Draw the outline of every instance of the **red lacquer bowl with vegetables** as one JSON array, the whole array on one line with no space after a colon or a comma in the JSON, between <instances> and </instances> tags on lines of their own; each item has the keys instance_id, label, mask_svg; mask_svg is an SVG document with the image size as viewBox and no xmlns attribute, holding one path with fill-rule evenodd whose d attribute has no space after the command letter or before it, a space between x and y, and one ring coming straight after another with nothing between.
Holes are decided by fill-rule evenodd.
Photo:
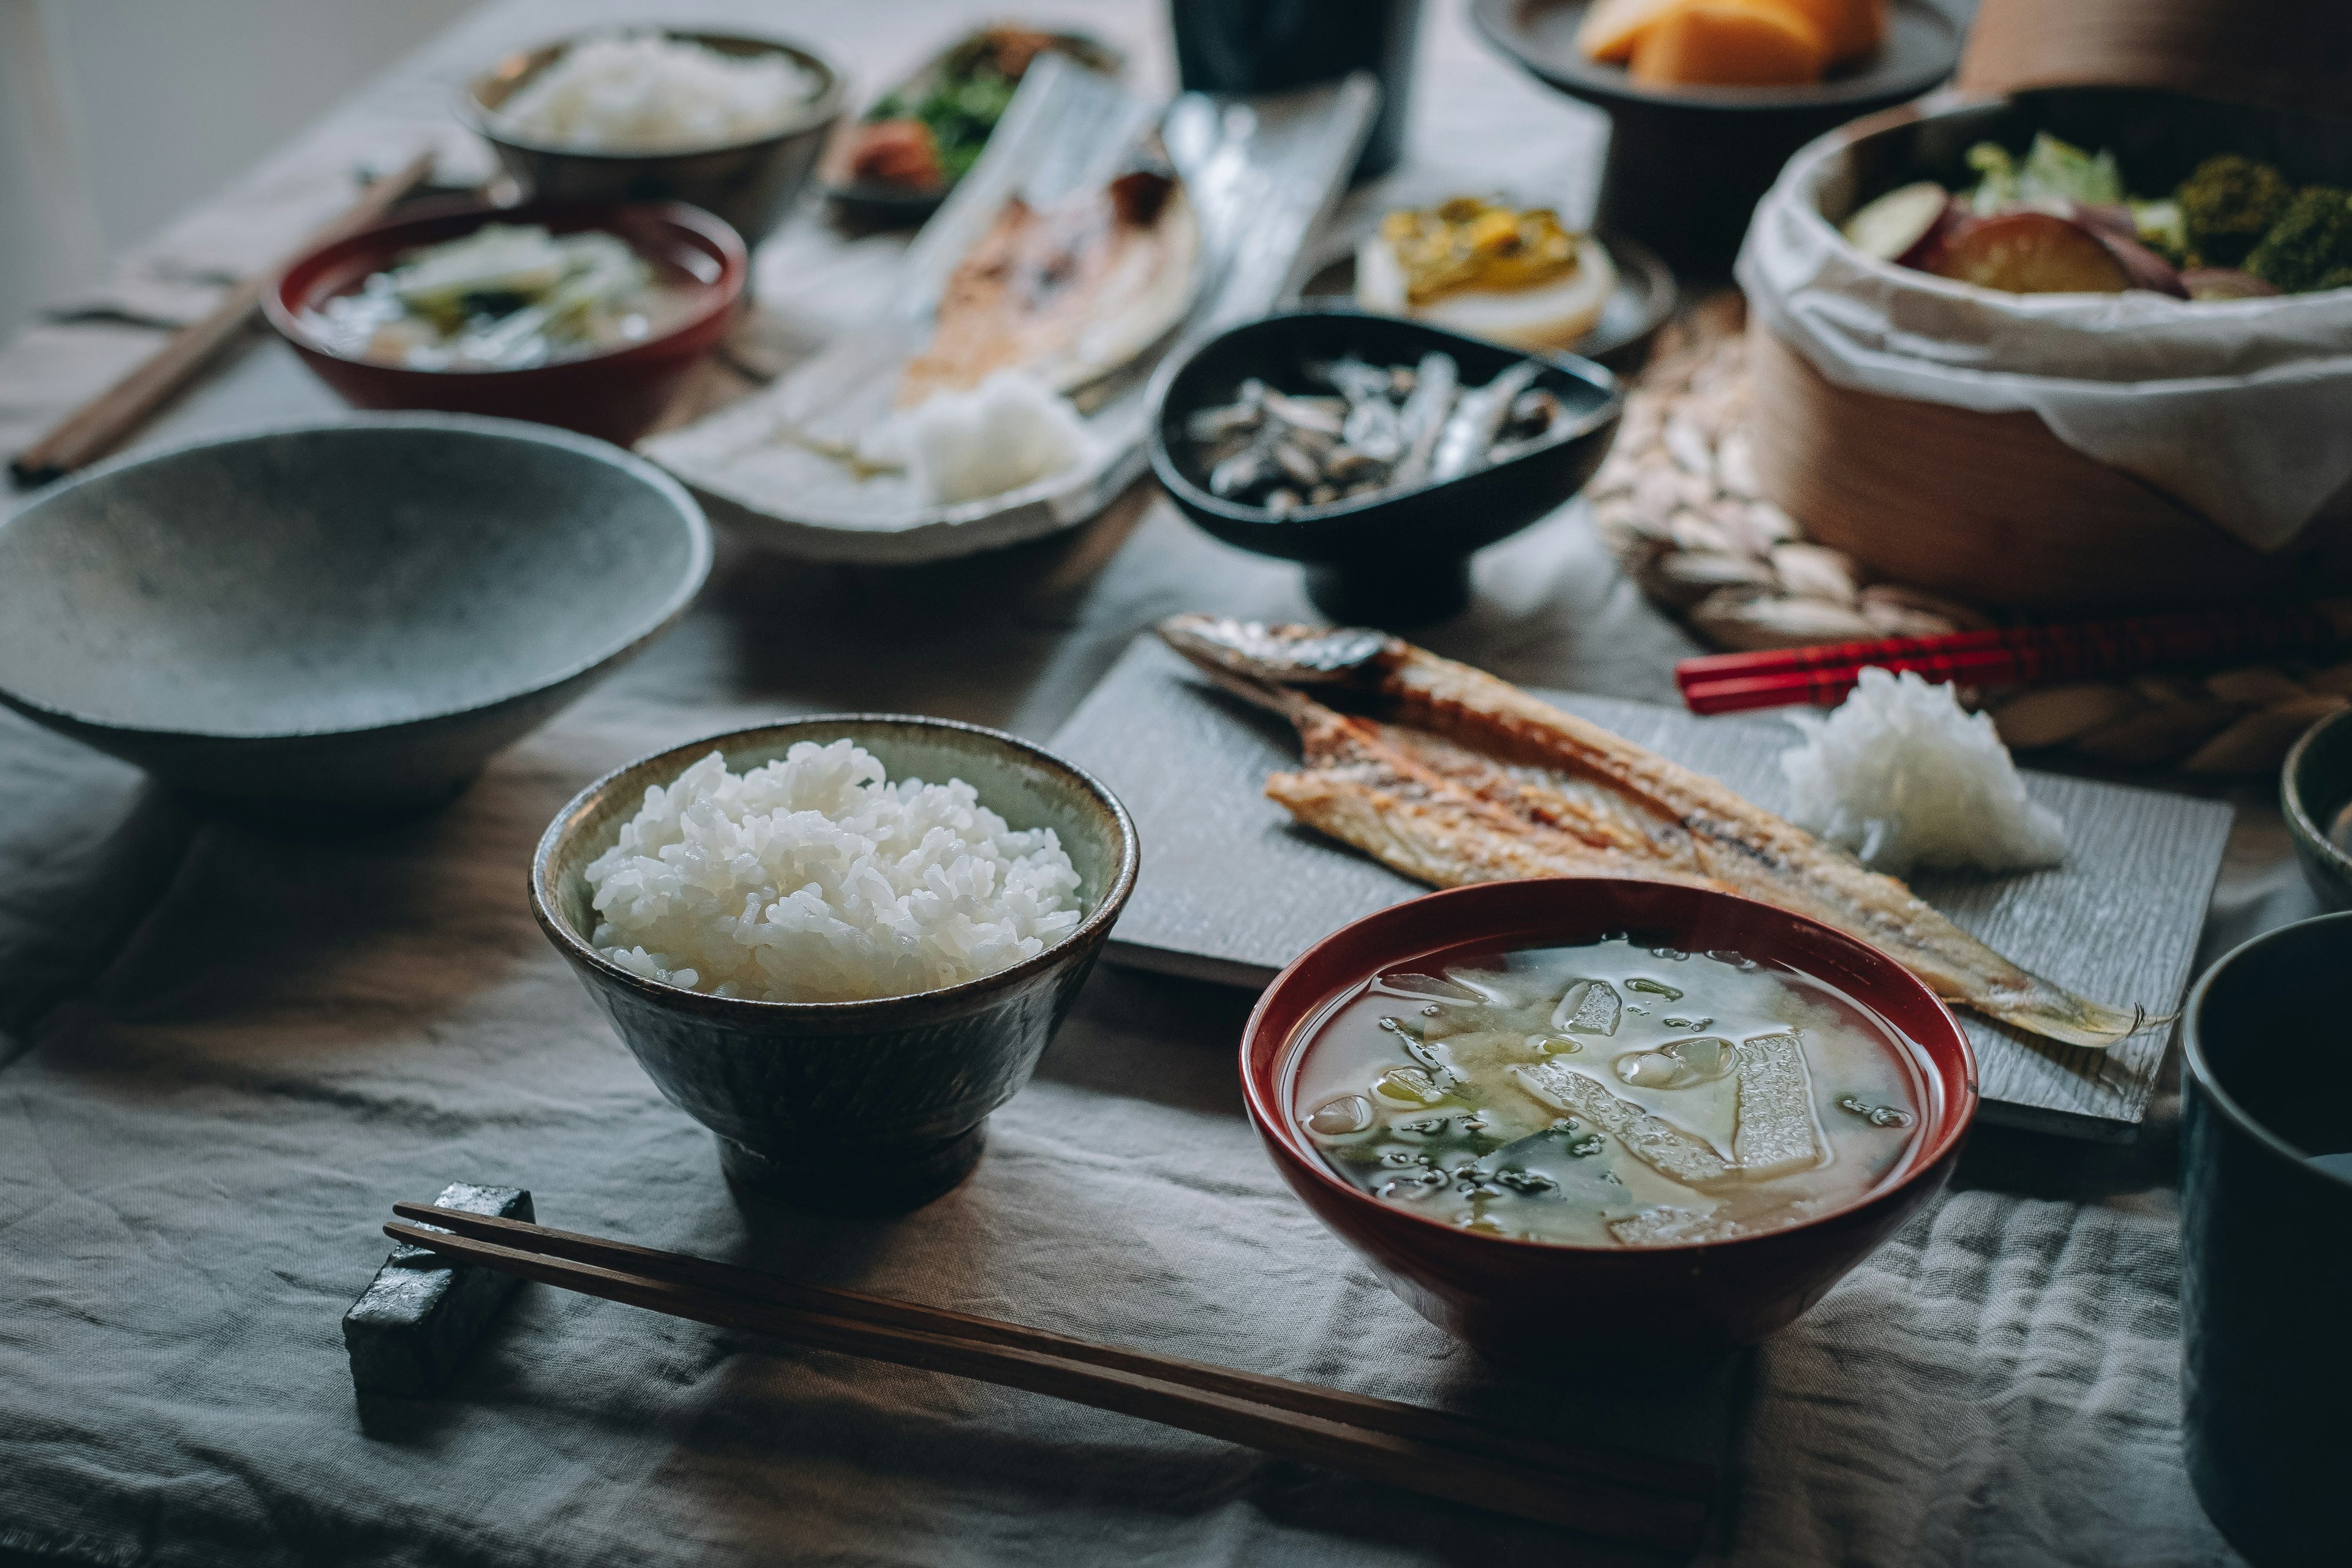
<instances>
[{"instance_id":1,"label":"red lacquer bowl with vegetables","mask_svg":"<svg viewBox=\"0 0 2352 1568\"><path fill-rule=\"evenodd\" d=\"M534 420L628 446L657 422L692 368L717 348L734 320L749 268L743 241L721 220L696 207L669 204L533 204L510 209L461 208L402 219L334 240L295 261L263 299L266 316L315 374L352 406L373 409L428 409Z\"/></svg>"},{"instance_id":2,"label":"red lacquer bowl with vegetables","mask_svg":"<svg viewBox=\"0 0 2352 1568\"><path fill-rule=\"evenodd\" d=\"M1267 1150L1293 1191L1416 1311L1485 1352L1510 1363L1566 1372L1701 1362L1759 1341L1805 1311L1945 1185L1978 1104L1975 1060L1964 1034L1927 986L1879 950L1797 914L1702 888L1628 879L1550 879L1464 886L1395 905L1328 935L1283 972L1258 1002L1241 1047L1246 1104Z\"/></svg>"}]
</instances>

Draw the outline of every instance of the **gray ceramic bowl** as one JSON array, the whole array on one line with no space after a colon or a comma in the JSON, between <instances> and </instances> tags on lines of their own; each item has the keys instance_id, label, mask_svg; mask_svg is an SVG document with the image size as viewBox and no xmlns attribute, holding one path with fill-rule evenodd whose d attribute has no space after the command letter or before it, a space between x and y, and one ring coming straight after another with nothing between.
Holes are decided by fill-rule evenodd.
<instances>
[{"instance_id":1,"label":"gray ceramic bowl","mask_svg":"<svg viewBox=\"0 0 2352 1568\"><path fill-rule=\"evenodd\" d=\"M454 797L494 752L568 704L667 627L690 603L710 568L709 531L697 504L666 474L607 444L539 425L441 414L398 414L277 428L120 458L48 490L0 527L0 700L47 726L145 768L164 782L267 815L345 816L425 809Z\"/></svg>"},{"instance_id":2,"label":"gray ceramic bowl","mask_svg":"<svg viewBox=\"0 0 2352 1568\"><path fill-rule=\"evenodd\" d=\"M553 819L532 863L531 899L537 920L664 1095L716 1133L729 1176L801 1208L881 1213L913 1206L952 1188L980 1159L988 1114L1022 1089L1088 973L1135 883L1140 852L1128 811L1098 781L1024 741L992 730L927 717L829 714L707 738L636 762L591 784ZM596 921L583 871L641 807L647 786L667 784L714 749L738 772L781 757L794 742L847 738L874 753L893 778L963 779L1015 829L1054 828L1080 877L1085 918L1071 935L1031 959L982 979L911 995L844 1003L781 1003L711 996L648 980L611 962L589 942Z\"/></svg>"},{"instance_id":3,"label":"gray ceramic bowl","mask_svg":"<svg viewBox=\"0 0 2352 1568\"><path fill-rule=\"evenodd\" d=\"M771 53L787 55L817 80L818 90L782 130L751 141L709 148L663 153L600 153L532 142L520 134L498 112L508 98L529 79L588 34L568 37L509 57L468 84L459 102L469 125L493 146L505 167L541 201L625 202L676 200L703 208L728 222L750 244L755 244L779 221L807 184L846 96L844 75L818 54L782 41L728 34L665 28L667 35L737 57Z\"/></svg>"},{"instance_id":4,"label":"gray ceramic bowl","mask_svg":"<svg viewBox=\"0 0 2352 1568\"><path fill-rule=\"evenodd\" d=\"M2288 754L2282 773L2281 803L2305 877L2326 908L2336 910L2352 910L2352 853L2329 837L2329 830L2352 804L2352 708L2325 718L2304 734Z\"/></svg>"}]
</instances>

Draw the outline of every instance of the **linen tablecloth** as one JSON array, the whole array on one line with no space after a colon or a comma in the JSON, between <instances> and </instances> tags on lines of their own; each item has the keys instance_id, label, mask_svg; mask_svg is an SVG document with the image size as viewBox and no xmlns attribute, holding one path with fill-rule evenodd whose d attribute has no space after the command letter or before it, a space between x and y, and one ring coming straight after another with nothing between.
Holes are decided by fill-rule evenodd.
<instances>
[{"instance_id":1,"label":"linen tablecloth","mask_svg":"<svg viewBox=\"0 0 2352 1568\"><path fill-rule=\"evenodd\" d=\"M812 567L728 548L702 604L675 635L604 689L505 755L446 813L343 838L274 834L199 817L123 766L0 717L0 1563L1580 1563L1629 1556L1564 1533L1443 1506L1125 1418L950 1379L786 1347L526 1286L442 1398L411 1402L353 1395L337 1320L384 1255L388 1206L458 1179L531 1187L543 1220L1193 1357L1542 1423L1554 1396L1490 1372L1396 1301L1284 1191L1242 1117L1234 1055L1246 996L1104 968L1027 1090L999 1113L979 1173L950 1196L898 1221L809 1220L730 1194L708 1134L657 1097L530 921L523 885L530 847L556 806L594 774L652 749L774 714L848 710L928 711L1046 737L1140 626L1178 608L1303 616L1296 570L1219 546L1143 497L1073 537L975 562L906 573ZM1956 1188L1748 1363L1709 1563L2231 1563L2189 1492L2179 1457L2173 1125L2168 1095L2137 1146L2114 1150L1980 1129ZM1574 507L1481 557L1477 606L1423 639L1521 681L1662 699L1683 637L1641 603ZM244 266L332 206L352 162L434 121L454 80L499 50L619 6L498 5L441 39L184 228ZM1569 169L1588 193L1600 125L1486 58L1444 4L1430 13L1412 136L1421 166ZM152 339L117 320L41 325L0 359L0 432L12 447ZM699 15L816 39L883 81L969 15L958 5L701 5ZM273 343L229 363L150 435L156 440L329 411L330 399ZM2274 818L2250 794L2208 934L2208 952L2308 909ZM1157 6L1125 3L1070 15L1118 37L1164 79Z\"/></svg>"}]
</instances>

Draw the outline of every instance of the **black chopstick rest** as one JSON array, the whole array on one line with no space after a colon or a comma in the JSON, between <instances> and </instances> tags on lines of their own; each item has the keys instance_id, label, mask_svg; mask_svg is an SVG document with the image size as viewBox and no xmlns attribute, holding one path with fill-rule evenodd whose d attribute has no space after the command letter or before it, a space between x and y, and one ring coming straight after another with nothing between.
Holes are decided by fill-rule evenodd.
<instances>
[{"instance_id":1,"label":"black chopstick rest","mask_svg":"<svg viewBox=\"0 0 2352 1568\"><path fill-rule=\"evenodd\" d=\"M361 1393L411 1396L428 1395L439 1388L520 1280L513 1275L466 1265L453 1265L428 1249L404 1243L398 1245L365 1290L341 1319L354 1385ZM535 1223L529 1190L457 1183L446 1187L434 1202L437 1208Z\"/></svg>"}]
</instances>

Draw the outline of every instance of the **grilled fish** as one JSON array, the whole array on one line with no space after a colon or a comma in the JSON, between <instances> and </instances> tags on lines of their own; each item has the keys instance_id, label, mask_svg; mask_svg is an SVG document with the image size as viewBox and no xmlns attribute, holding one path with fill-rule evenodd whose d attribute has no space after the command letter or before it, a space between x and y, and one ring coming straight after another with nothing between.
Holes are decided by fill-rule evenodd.
<instances>
[{"instance_id":1,"label":"grilled fish","mask_svg":"<svg viewBox=\"0 0 2352 1568\"><path fill-rule=\"evenodd\" d=\"M1957 927L1895 879L1875 873L1727 788L1485 673L1377 631L1264 626L1187 614L1160 623L1160 635L1224 689L1286 716L1299 732L1306 767L1269 777L1266 793L1300 820L1417 879L1443 887L1524 876L1609 876L1674 881L1740 894L1816 919L1885 950L1946 999L2063 1044L2105 1048L2150 1023L2144 1010L2095 1004L2022 969Z\"/></svg>"}]
</instances>

